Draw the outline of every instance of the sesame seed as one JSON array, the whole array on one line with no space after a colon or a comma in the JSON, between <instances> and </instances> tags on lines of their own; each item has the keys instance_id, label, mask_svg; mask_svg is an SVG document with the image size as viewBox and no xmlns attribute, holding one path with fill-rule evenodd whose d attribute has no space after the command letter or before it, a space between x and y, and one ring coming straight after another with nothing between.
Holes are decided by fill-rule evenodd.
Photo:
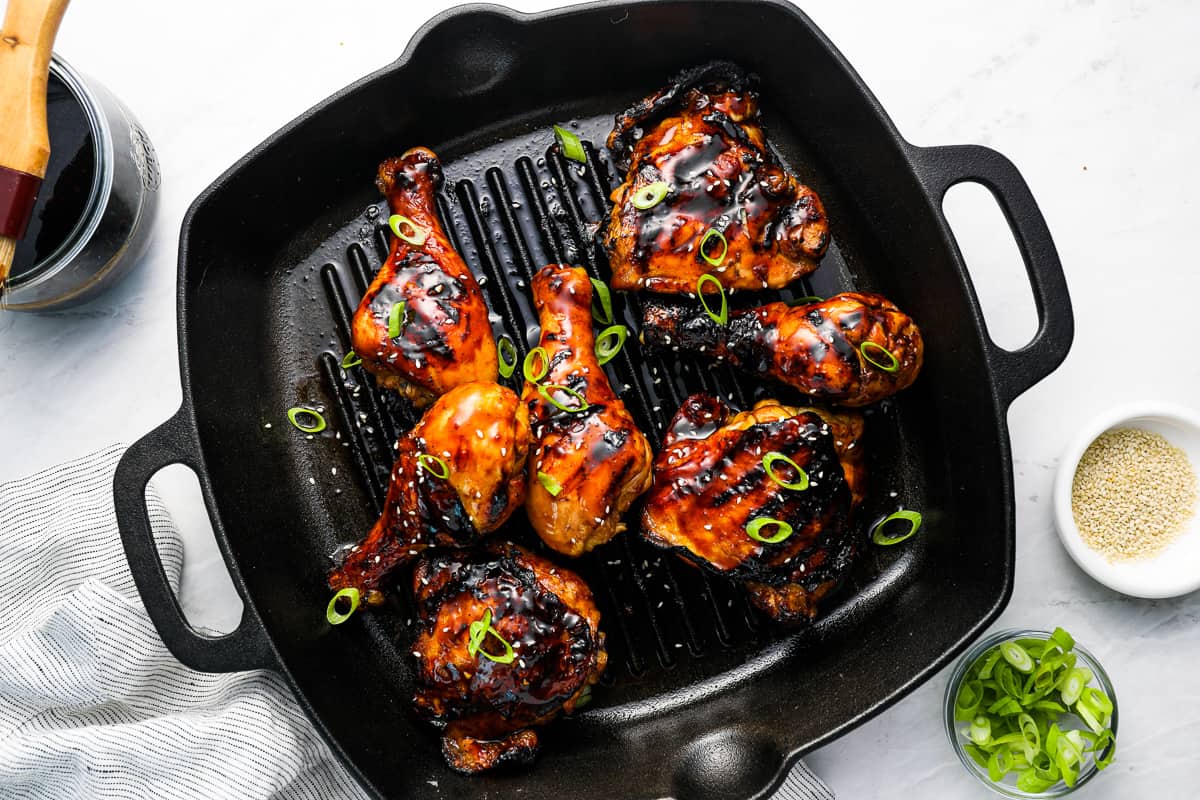
<instances>
[{"instance_id":1,"label":"sesame seed","mask_svg":"<svg viewBox=\"0 0 1200 800\"><path fill-rule=\"evenodd\" d=\"M1114 561L1142 558L1157 554L1180 534L1194 514L1197 500L1197 478L1187 455L1159 434L1137 429L1114 429L1101 434L1086 450L1075 472L1072 490L1072 513L1081 537L1088 546Z\"/></svg>"}]
</instances>

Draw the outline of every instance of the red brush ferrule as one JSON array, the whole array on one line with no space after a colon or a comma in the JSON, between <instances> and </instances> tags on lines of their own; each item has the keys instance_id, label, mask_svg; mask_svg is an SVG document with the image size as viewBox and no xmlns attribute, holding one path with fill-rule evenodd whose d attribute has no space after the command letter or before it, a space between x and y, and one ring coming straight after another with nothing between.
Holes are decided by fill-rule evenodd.
<instances>
[{"instance_id":1,"label":"red brush ferrule","mask_svg":"<svg viewBox=\"0 0 1200 800\"><path fill-rule=\"evenodd\" d=\"M0 236L18 240L23 237L42 183L42 178L32 174L0 166Z\"/></svg>"}]
</instances>

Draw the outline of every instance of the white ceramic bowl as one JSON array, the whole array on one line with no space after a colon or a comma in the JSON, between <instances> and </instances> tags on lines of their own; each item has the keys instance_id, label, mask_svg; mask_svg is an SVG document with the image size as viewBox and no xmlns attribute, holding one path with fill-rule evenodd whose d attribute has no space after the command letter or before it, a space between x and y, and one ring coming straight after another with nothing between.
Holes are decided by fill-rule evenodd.
<instances>
[{"instance_id":1,"label":"white ceramic bowl","mask_svg":"<svg viewBox=\"0 0 1200 800\"><path fill-rule=\"evenodd\" d=\"M1113 562L1084 543L1075 524L1071 507L1072 483L1079 461L1090 444L1103 432L1116 428L1133 428L1158 433L1187 454L1193 469L1200 476L1200 414L1188 408L1167 403L1143 402L1117 407L1094 419L1081 430L1064 454L1059 465L1054 488L1054 511L1059 535L1070 556L1090 576L1113 590L1136 597L1158 599L1177 596L1200 589L1200 508L1193 516L1184 532L1158 554L1150 558Z\"/></svg>"}]
</instances>

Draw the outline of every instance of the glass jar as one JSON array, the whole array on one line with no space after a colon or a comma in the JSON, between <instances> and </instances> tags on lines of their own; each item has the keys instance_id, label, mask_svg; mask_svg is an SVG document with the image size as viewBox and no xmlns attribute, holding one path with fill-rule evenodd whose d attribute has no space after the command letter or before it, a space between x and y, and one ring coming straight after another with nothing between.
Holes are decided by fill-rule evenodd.
<instances>
[{"instance_id":1,"label":"glass jar","mask_svg":"<svg viewBox=\"0 0 1200 800\"><path fill-rule=\"evenodd\" d=\"M944 717L945 729L951 744L963 766L983 784L996 793L1009 798L1056 798L1068 795L1082 787L1099 772L1090 753L1084 756L1074 788L1061 781L1042 792L1027 792L1016 787L1009 777L1000 782L993 781L985 770L968 755L963 745L968 742L959 731L966 723L955 719L955 703L961 683L968 669L987 651L1004 642L1019 638L1050 639L1051 632L1037 630L1008 629L995 632L978 640L957 662L947 687L944 699ZM1110 679L1098 661L1088 650L1076 643L1072 651L1077 655L1077 665L1091 670L1098 685L1113 702L1110 725L1113 736L1117 736L1118 720L1117 699Z\"/></svg>"},{"instance_id":2,"label":"glass jar","mask_svg":"<svg viewBox=\"0 0 1200 800\"><path fill-rule=\"evenodd\" d=\"M154 150L142 128L120 101L101 85L80 75L56 54L51 59L48 96L51 160L26 236L18 245L2 304L8 310L36 310L73 305L89 299L124 276L145 250L157 202L160 175Z\"/></svg>"}]
</instances>

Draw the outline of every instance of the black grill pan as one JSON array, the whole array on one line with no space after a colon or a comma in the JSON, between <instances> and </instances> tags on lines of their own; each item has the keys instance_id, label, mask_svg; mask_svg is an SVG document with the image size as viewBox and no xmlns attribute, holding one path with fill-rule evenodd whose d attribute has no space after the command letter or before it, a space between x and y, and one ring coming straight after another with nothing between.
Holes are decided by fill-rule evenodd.
<instances>
[{"instance_id":1,"label":"black grill pan","mask_svg":"<svg viewBox=\"0 0 1200 800\"><path fill-rule=\"evenodd\" d=\"M1073 337L1069 297L1051 237L1023 179L1007 159L981 146L917 148L904 141L849 65L803 14L783 2L601 3L531 16L490 5L455 8L422 27L398 61L310 110L241 160L196 200L184 221L180 247L179 332L184 401L176 416L129 448L116 474L115 497L125 548L144 601L164 641L183 662L206 671L270 668L284 676L317 726L357 777L381 797L674 798L685 800L762 797L779 783L793 759L881 711L934 673L1000 613L1011 591L1014 551L1011 464L1005 417L1010 401L1061 363ZM818 273L794 294L827 294L850 287L883 292L919 320L927 343L926 367L915 387L870 413L871 499L863 520L902 504L925 512L923 534L902 547L868 550L818 623L791 635L763 624L737 591L623 536L571 565L595 588L610 646L610 669L589 710L544 730L542 756L532 769L465 778L444 767L435 733L410 715L409 617L404 601L334 629L323 621L331 552L363 535L380 507L395 439L417 416L358 369L340 370L350 313L386 250L385 207L371 184L378 161L419 143L435 148L445 164L441 216L487 293L496 332L512 335L523 355L537 335L528 279L545 262L577 263L604 279L609 269L587 226L603 217L617 174L602 144L614 114L679 71L718 56L759 73L769 137L783 160L822 195L830 216L834 242ZM197 472L220 547L246 607L241 625L227 636L207 637L187 625L157 558L144 505L145 484L158 468L185 463ZM1033 286L1040 326L1030 345L1011 353L990 342L965 267L940 209L948 186L974 180L992 189L1009 221ZM609 376L654 443L686 394L705 389L744 407L772 389L702 360L643 358L632 338ZM587 144L587 166L564 161L550 148L552 123L571 123ZM288 425L284 412L296 404L323 407L331 428L311 440ZM620 295L617 313L637 332L637 298ZM522 519L507 532L518 541L536 542Z\"/></svg>"}]
</instances>

